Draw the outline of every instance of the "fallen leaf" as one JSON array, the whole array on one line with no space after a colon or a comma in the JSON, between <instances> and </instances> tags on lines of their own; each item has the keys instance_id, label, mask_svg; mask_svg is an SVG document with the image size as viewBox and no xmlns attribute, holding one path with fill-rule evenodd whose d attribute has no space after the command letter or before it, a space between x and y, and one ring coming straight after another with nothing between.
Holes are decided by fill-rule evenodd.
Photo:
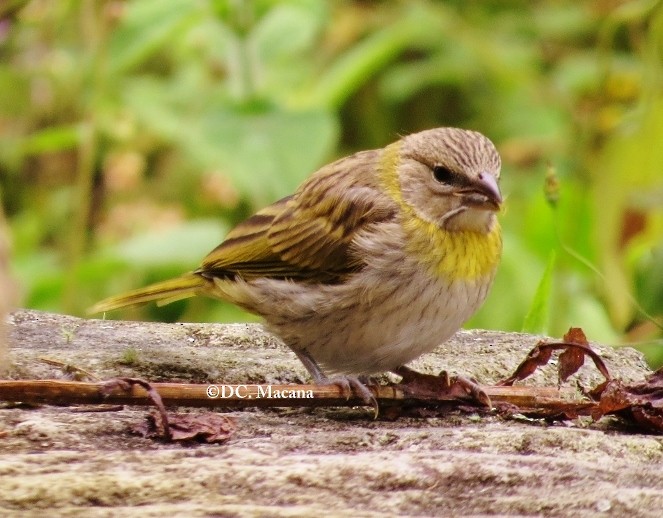
<instances>
[{"instance_id":1,"label":"fallen leaf","mask_svg":"<svg viewBox=\"0 0 663 518\"><path fill-rule=\"evenodd\" d=\"M572 347L568 347L559 356L558 375L560 382L564 382L581 368L584 363L585 353L583 350ZM570 328L563 338L564 342L582 345L589 347L589 344L583 331L579 328Z\"/></svg>"},{"instance_id":2,"label":"fallen leaf","mask_svg":"<svg viewBox=\"0 0 663 518\"><path fill-rule=\"evenodd\" d=\"M611 380L598 395L599 401L592 413L592 417L596 420L605 415L616 415L629 422L651 431L663 432L663 367L646 378L644 382L629 385L625 385L619 380Z\"/></svg>"},{"instance_id":3,"label":"fallen leaf","mask_svg":"<svg viewBox=\"0 0 663 518\"><path fill-rule=\"evenodd\" d=\"M139 378L114 378L104 383L100 390L101 396L106 396L114 390L121 390L129 394L135 384L141 387L147 392L149 398L156 407L160 416L162 425L161 427L163 437L167 440L171 439L171 435L167 413L161 397L156 389L148 382Z\"/></svg>"},{"instance_id":4,"label":"fallen leaf","mask_svg":"<svg viewBox=\"0 0 663 518\"><path fill-rule=\"evenodd\" d=\"M596 367L607 380L612 379L602 359L589 345L581 328L570 328L569 332L564 337L564 342L550 342L540 341L530 352L524 361L519 365L511 376L502 381L497 385L510 386L516 381L522 380L534 373L538 367L545 366L550 360L553 350L564 350L560 357L558 373L560 380L564 381L578 370L584 362L584 356L589 356L593 361Z\"/></svg>"},{"instance_id":5,"label":"fallen leaf","mask_svg":"<svg viewBox=\"0 0 663 518\"><path fill-rule=\"evenodd\" d=\"M542 349L541 346L546 342L539 342L529 353L523 362L519 365L511 376L499 383L499 385L510 386L516 381L522 380L528 377L534 373L538 367L546 365L550 360L553 350L551 349Z\"/></svg>"},{"instance_id":6,"label":"fallen leaf","mask_svg":"<svg viewBox=\"0 0 663 518\"><path fill-rule=\"evenodd\" d=\"M181 442L194 441L204 443L223 443L230 439L236 428L235 420L228 416L211 412L198 414L190 413L179 414L169 413L167 417L170 430L170 440ZM153 412L146 416L146 421L134 427L132 431L147 438L165 438L163 423L160 414Z\"/></svg>"}]
</instances>

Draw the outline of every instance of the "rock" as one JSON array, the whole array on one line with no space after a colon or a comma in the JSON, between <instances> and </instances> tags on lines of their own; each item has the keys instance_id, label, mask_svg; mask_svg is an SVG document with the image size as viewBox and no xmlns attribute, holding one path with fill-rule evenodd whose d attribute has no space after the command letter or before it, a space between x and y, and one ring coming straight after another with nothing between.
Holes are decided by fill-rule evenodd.
<instances>
[{"instance_id":1,"label":"rock","mask_svg":"<svg viewBox=\"0 0 663 518\"><path fill-rule=\"evenodd\" d=\"M659 516L663 503L663 437L634 432L613 418L594 423L586 419L553 426L539 421L457 412L426 418L373 419L369 408L270 409L225 412L236 420L237 432L223 445L182 445L145 439L129 431L149 412L145 407L127 407L100 413L96 407L42 407L32 408L0 408L0 506L3 515L45 512L61 514L152 516L257 516L514 515L597 516L608 515ZM283 383L307 381L306 372L292 353L258 325L168 324L91 320L23 310L11 315L10 378L63 378L62 368L39 360L41 356L88 370L103 379L118 376L142 377L151 381L250 383ZM412 366L434 374L444 369L491 383L510 374L540 337L484 331L463 331ZM604 358L612 374L628 382L642 379L649 371L640 354L627 348L614 349L593 344ZM590 362L566 384L591 386L601 379ZM556 384L556 371L550 365L525 382L533 384ZM211 412L207 409L168 409L183 412Z\"/></svg>"}]
</instances>

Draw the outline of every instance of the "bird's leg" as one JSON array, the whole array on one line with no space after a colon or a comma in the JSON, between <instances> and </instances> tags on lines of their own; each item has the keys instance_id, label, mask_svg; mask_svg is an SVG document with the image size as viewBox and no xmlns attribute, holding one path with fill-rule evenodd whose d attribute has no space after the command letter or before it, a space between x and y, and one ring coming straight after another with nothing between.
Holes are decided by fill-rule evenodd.
<instances>
[{"instance_id":1,"label":"bird's leg","mask_svg":"<svg viewBox=\"0 0 663 518\"><path fill-rule=\"evenodd\" d=\"M437 394L446 394L460 398L469 395L473 400L491 409L492 405L489 397L485 392L476 382L467 378L461 376L457 376L450 378L446 371L442 371L438 376L418 372L406 366L401 366L391 370L392 373L402 377L401 384L414 394L427 395L433 396Z\"/></svg>"},{"instance_id":2,"label":"bird's leg","mask_svg":"<svg viewBox=\"0 0 663 518\"><path fill-rule=\"evenodd\" d=\"M338 376L331 378L327 377L322 371L315 360L305 349L297 350L292 349L311 375L316 384L325 385L333 384L341 388L347 400L353 393L361 398L364 403L373 407L377 414L378 405L374 395L368 388L366 384L370 384L370 380L364 380L359 377L353 376Z\"/></svg>"}]
</instances>

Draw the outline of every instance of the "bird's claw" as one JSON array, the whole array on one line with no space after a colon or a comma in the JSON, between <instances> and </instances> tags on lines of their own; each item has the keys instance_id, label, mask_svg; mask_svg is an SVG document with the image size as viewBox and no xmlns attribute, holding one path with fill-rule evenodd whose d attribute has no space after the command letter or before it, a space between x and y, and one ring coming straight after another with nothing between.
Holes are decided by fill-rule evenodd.
<instances>
[{"instance_id":1,"label":"bird's claw","mask_svg":"<svg viewBox=\"0 0 663 518\"><path fill-rule=\"evenodd\" d=\"M364 404L373 408L377 418L379 408L378 403L374 393L367 387L375 385L373 381L367 378L361 378L354 376L340 376L327 379L322 383L336 385L341 389L347 401L354 395L360 399Z\"/></svg>"}]
</instances>

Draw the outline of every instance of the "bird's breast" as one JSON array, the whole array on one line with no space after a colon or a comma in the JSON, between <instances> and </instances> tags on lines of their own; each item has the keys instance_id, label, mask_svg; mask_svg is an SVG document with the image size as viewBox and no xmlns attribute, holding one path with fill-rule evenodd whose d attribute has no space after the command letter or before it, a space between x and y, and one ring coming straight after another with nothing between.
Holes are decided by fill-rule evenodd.
<instances>
[{"instance_id":1,"label":"bird's breast","mask_svg":"<svg viewBox=\"0 0 663 518\"><path fill-rule=\"evenodd\" d=\"M406 248L410 256L416 258L432 272L435 276L444 277L451 280L476 281L493 277L501 256L502 246L501 230L498 221L494 222L490 231L486 233L471 231L450 231L424 220L411 218L403 223L406 236Z\"/></svg>"},{"instance_id":2,"label":"bird's breast","mask_svg":"<svg viewBox=\"0 0 663 518\"><path fill-rule=\"evenodd\" d=\"M306 347L328 372L367 374L382 372L404 364L433 349L452 335L481 305L490 287L490 278L475 282L460 280L451 281L441 276L433 276L409 256L387 253L383 256L384 262L393 261L387 270L370 266L344 289L339 287L328 300L336 303L333 311L318 311L305 325L307 331L298 330L297 334L310 340Z\"/></svg>"}]
</instances>

